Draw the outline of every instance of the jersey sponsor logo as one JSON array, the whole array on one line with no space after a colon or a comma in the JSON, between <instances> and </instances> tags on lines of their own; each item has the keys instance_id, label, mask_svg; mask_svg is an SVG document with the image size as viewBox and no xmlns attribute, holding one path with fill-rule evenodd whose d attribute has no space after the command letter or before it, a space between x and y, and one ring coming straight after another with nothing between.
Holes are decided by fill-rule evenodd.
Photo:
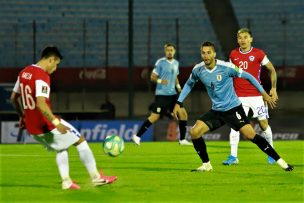
<instances>
[{"instance_id":1,"label":"jersey sponsor logo","mask_svg":"<svg viewBox=\"0 0 304 203\"><path fill-rule=\"evenodd\" d=\"M217 80L217 81L221 81L222 79L222 75L218 75L216 76Z\"/></svg>"},{"instance_id":2,"label":"jersey sponsor logo","mask_svg":"<svg viewBox=\"0 0 304 203\"><path fill-rule=\"evenodd\" d=\"M254 61L255 57L253 56L249 56L249 59L251 62Z\"/></svg>"},{"instance_id":3,"label":"jersey sponsor logo","mask_svg":"<svg viewBox=\"0 0 304 203\"><path fill-rule=\"evenodd\" d=\"M42 93L47 94L48 92L48 87L46 86L42 86Z\"/></svg>"}]
</instances>

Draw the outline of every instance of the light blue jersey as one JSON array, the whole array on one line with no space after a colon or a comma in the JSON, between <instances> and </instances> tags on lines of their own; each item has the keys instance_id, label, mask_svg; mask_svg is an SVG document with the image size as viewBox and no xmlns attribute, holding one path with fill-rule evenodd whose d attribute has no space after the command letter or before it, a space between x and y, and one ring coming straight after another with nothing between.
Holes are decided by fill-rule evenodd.
<instances>
[{"instance_id":1,"label":"light blue jersey","mask_svg":"<svg viewBox=\"0 0 304 203\"><path fill-rule=\"evenodd\" d=\"M179 73L179 63L177 60L173 59L171 62L164 57L157 60L153 73L157 75L159 79L165 80L169 81L167 85L165 85L157 83L155 93L157 95L162 95L167 96L176 95L177 93L175 87L176 83L176 79Z\"/></svg>"},{"instance_id":2,"label":"light blue jersey","mask_svg":"<svg viewBox=\"0 0 304 203\"><path fill-rule=\"evenodd\" d=\"M179 102L183 102L185 98L190 92L195 83L200 80L205 86L208 94L212 102L212 109L218 111L226 111L231 109L237 106L242 105L236 94L234 89L233 82L233 77L238 77L246 79L250 82L262 93L264 90L257 80L253 76L248 73L237 67L233 64L229 62L225 62L220 60L216 60L216 66L211 70L207 69L204 62L198 64L193 68L192 73L186 83L178 99Z\"/></svg>"}]
</instances>

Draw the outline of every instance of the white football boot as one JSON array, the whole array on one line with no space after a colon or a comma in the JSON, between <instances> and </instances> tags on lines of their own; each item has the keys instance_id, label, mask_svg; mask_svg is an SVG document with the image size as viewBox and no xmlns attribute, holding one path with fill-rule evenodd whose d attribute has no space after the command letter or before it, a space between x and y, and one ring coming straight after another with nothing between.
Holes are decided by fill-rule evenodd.
<instances>
[{"instance_id":1,"label":"white football boot","mask_svg":"<svg viewBox=\"0 0 304 203\"><path fill-rule=\"evenodd\" d=\"M142 139L135 134L133 134L132 137L133 142L137 145L140 145L140 140Z\"/></svg>"},{"instance_id":2,"label":"white football boot","mask_svg":"<svg viewBox=\"0 0 304 203\"><path fill-rule=\"evenodd\" d=\"M213 168L210 162L210 161L206 163L201 164L203 165L199 167L199 168L191 170L193 172L203 172L208 171L206 172L214 170L213 169Z\"/></svg>"},{"instance_id":3,"label":"white football boot","mask_svg":"<svg viewBox=\"0 0 304 203\"><path fill-rule=\"evenodd\" d=\"M179 140L179 144L182 145L187 145L189 146L194 145L192 143L185 139L181 140Z\"/></svg>"}]
</instances>

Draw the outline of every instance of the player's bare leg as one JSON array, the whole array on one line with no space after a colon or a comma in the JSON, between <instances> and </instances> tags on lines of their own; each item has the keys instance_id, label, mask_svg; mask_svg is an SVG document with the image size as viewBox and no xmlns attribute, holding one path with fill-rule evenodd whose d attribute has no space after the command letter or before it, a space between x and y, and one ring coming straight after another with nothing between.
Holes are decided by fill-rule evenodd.
<instances>
[{"instance_id":1,"label":"player's bare leg","mask_svg":"<svg viewBox=\"0 0 304 203\"><path fill-rule=\"evenodd\" d=\"M81 160L82 162L85 166L92 180L93 185L98 186L114 182L117 178L116 176L105 176L100 172L97 170L96 163L94 156L88 144L83 136L81 136L79 140L79 141L74 144L75 145L78 152Z\"/></svg>"},{"instance_id":2,"label":"player's bare leg","mask_svg":"<svg viewBox=\"0 0 304 203\"><path fill-rule=\"evenodd\" d=\"M135 144L140 145L141 136L147 131L150 126L159 120L160 116L161 115L152 112L150 115L144 122L141 126L137 134L132 135L132 139Z\"/></svg>"},{"instance_id":3,"label":"player's bare leg","mask_svg":"<svg viewBox=\"0 0 304 203\"><path fill-rule=\"evenodd\" d=\"M269 156L270 156L286 171L292 171L294 167L288 164L281 158L280 157L270 144L261 136L257 134L256 133L250 124L246 124L248 125L244 125L240 130L240 131L245 137L246 138L250 140L254 143L265 153Z\"/></svg>"},{"instance_id":4,"label":"player's bare leg","mask_svg":"<svg viewBox=\"0 0 304 203\"><path fill-rule=\"evenodd\" d=\"M190 133L192 139L193 145L198 154L204 164L198 168L191 171L212 171L213 169L209 159L207 151L205 142L202 136L204 134L209 131L209 127L202 121L201 120L197 120L194 126L191 128Z\"/></svg>"}]
</instances>

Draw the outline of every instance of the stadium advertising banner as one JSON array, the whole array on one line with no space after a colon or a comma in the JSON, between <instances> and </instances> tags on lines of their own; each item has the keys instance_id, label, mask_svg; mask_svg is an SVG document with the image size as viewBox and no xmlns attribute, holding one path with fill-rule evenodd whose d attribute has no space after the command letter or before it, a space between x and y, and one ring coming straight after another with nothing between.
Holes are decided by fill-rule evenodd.
<instances>
[{"instance_id":1,"label":"stadium advertising banner","mask_svg":"<svg viewBox=\"0 0 304 203\"><path fill-rule=\"evenodd\" d=\"M130 141L133 133L134 135L138 131L142 121L126 121L122 120L120 121L67 121L70 123L85 137L88 142L102 142L107 135L111 135L115 134L121 137L126 141ZM11 122L1 122L1 143L17 143L17 138L19 133L24 133L23 134L21 142L28 143L37 143L31 136L29 136L26 130L20 132L18 126L18 122L9 121ZM142 137L142 141L153 141L153 128L151 128L144 134L146 135Z\"/></svg>"},{"instance_id":2,"label":"stadium advertising banner","mask_svg":"<svg viewBox=\"0 0 304 203\"><path fill-rule=\"evenodd\" d=\"M137 133L142 122L143 121L131 121L119 120L117 121L69 121L81 134L85 136L86 139L90 142L99 142L104 140L107 135L113 135L113 134L117 135L121 137L126 141L131 141L131 139L132 135ZM145 136L143 136L141 141L152 141L153 139L153 128L149 128L145 134Z\"/></svg>"},{"instance_id":3,"label":"stadium advertising banner","mask_svg":"<svg viewBox=\"0 0 304 203\"><path fill-rule=\"evenodd\" d=\"M127 90L128 84L128 69L123 67L112 67L107 70L104 68L72 68L74 67L64 68L60 67L52 76L52 89L55 90L65 90L63 91L76 90L83 88L93 90L104 90L109 87L112 90ZM304 86L301 84L304 79L304 66L296 66L280 67L276 67L278 79L278 88L286 90L303 90ZM146 90L150 84L150 71L152 70L147 67L137 67L133 69L133 78L134 88L137 90ZM0 69L0 83L15 83L18 74L21 68L3 68ZM188 78L193 68L194 67L181 67L179 78L181 84L184 84ZM268 71L262 69L261 78L263 85L269 88L270 82L268 75ZM117 81L121 81L118 84Z\"/></svg>"},{"instance_id":4,"label":"stadium advertising banner","mask_svg":"<svg viewBox=\"0 0 304 203\"><path fill-rule=\"evenodd\" d=\"M159 141L173 141L178 140L180 135L179 132L179 127L177 121L171 121L161 120L154 124L154 140ZM291 127L285 125L280 121L272 121L273 135L273 140L304 140L304 134L299 128L291 126ZM230 128L226 125L212 132L206 133L203 139L212 141L225 140L229 141ZM186 135L186 139L190 140L191 138L189 134L189 131L192 126L189 126L195 123L195 121L188 121L187 131ZM256 124L255 129L258 134L262 135L262 132L258 125ZM243 136L240 136L240 140L244 140ZM296 123L296 121L293 122Z\"/></svg>"},{"instance_id":5,"label":"stadium advertising banner","mask_svg":"<svg viewBox=\"0 0 304 203\"><path fill-rule=\"evenodd\" d=\"M20 138L20 143L37 143L37 141L32 138L28 133L27 130L20 130L19 127L19 122L11 121L7 121L9 122L1 122L1 143L18 143L18 141L17 140L19 134Z\"/></svg>"},{"instance_id":6,"label":"stadium advertising banner","mask_svg":"<svg viewBox=\"0 0 304 203\"><path fill-rule=\"evenodd\" d=\"M160 121L154 124L154 132L155 140L158 141L173 141L178 140L180 136L179 127L178 123L176 121L172 121L160 120ZM221 140L225 140L229 139L229 136L226 137L226 134L229 133L229 129L227 126L223 126L223 127L213 132L206 133L204 136L205 141L206 140L214 140L212 141ZM191 140L191 135L190 137L189 131L192 126L188 125L190 124L194 124L195 121L188 121L187 131L186 134L186 138L187 140Z\"/></svg>"}]
</instances>

